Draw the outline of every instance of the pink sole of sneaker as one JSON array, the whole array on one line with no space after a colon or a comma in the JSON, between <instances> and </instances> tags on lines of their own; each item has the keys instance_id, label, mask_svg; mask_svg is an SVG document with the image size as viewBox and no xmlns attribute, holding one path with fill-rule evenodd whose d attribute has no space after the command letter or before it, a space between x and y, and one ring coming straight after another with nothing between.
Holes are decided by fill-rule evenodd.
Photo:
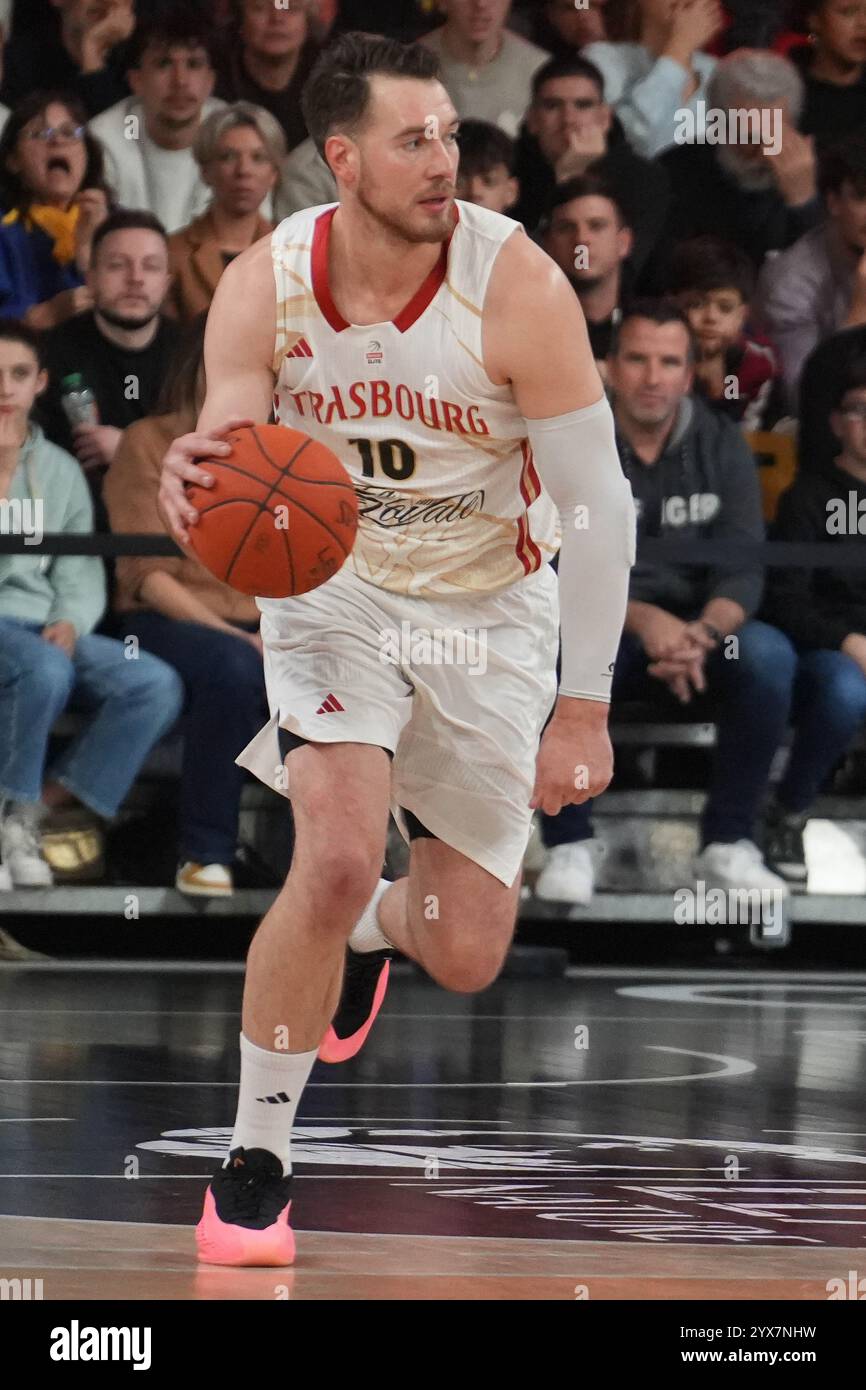
<instances>
[{"instance_id":1,"label":"pink sole of sneaker","mask_svg":"<svg viewBox=\"0 0 866 1390\"><path fill-rule=\"evenodd\" d=\"M258 1267L278 1267L292 1265L295 1255L295 1237L288 1223L291 1201L281 1212L276 1222L264 1230L258 1231L222 1222L217 1213L212 1192L209 1187L205 1195L203 1216L195 1230L199 1260L203 1263L219 1265Z\"/></svg>"},{"instance_id":2,"label":"pink sole of sneaker","mask_svg":"<svg viewBox=\"0 0 866 1390\"><path fill-rule=\"evenodd\" d=\"M390 969L390 960L386 960L379 977L369 1018L363 1026L348 1038L339 1039L331 1026L319 1048L318 1059L328 1063L340 1063L356 1055L364 1044L381 1006L386 992Z\"/></svg>"}]
</instances>

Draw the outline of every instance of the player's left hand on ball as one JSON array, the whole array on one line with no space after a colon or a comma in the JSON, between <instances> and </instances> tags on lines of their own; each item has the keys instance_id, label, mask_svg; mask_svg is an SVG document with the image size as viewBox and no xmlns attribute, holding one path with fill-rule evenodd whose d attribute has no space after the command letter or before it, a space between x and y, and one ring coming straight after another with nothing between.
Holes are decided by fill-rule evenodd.
<instances>
[{"instance_id":1,"label":"player's left hand on ball","mask_svg":"<svg viewBox=\"0 0 866 1390\"><path fill-rule=\"evenodd\" d=\"M564 805L581 803L602 793L610 782L613 772L613 753L607 726L607 706L596 706L602 713L588 713L572 718L555 713L542 737L536 767L536 779L530 806L552 816L558 814ZM591 702L573 702L587 706Z\"/></svg>"}]
</instances>

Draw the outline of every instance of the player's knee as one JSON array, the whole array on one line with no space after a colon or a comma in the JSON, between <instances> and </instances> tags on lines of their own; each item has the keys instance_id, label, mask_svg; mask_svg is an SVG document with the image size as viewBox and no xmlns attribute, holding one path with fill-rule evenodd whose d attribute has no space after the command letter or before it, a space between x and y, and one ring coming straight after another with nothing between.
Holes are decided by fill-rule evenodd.
<instances>
[{"instance_id":1,"label":"player's knee","mask_svg":"<svg viewBox=\"0 0 866 1390\"><path fill-rule=\"evenodd\" d=\"M354 924L371 897L380 877L385 845L356 831L353 840L319 837L319 842L308 853L303 846L296 847L296 861L304 895L311 903L325 930L331 925L338 931L347 919Z\"/></svg>"},{"instance_id":2,"label":"player's knee","mask_svg":"<svg viewBox=\"0 0 866 1390\"><path fill-rule=\"evenodd\" d=\"M425 968L435 981L443 987L453 992L470 994L479 992L489 987L497 978L501 970L507 950L507 946L485 943L469 943L447 937L437 942L432 954L424 959Z\"/></svg>"}]
</instances>

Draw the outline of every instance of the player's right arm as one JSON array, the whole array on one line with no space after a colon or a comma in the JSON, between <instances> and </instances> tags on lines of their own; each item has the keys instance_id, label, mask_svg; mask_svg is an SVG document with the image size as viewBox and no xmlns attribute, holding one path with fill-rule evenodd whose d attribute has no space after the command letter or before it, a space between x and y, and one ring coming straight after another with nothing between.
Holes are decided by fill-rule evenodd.
<instances>
[{"instance_id":1,"label":"player's right arm","mask_svg":"<svg viewBox=\"0 0 866 1390\"><path fill-rule=\"evenodd\" d=\"M189 542L187 527L196 523L198 515L186 496L185 483L208 485L213 481L199 463L231 452L223 437L231 430L246 425L266 423L270 416L275 381L273 363L276 334L276 294L269 235L229 264L220 280L209 312L204 345L206 396L195 431L174 440L163 461L158 502L160 512L175 537L183 543Z\"/></svg>"}]
</instances>

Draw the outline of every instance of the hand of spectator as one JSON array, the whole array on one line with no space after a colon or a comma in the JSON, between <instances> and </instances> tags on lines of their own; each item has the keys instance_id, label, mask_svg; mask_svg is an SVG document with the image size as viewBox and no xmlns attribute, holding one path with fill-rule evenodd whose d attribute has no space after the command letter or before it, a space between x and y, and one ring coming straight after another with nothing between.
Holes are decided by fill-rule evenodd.
<instances>
[{"instance_id":1,"label":"hand of spectator","mask_svg":"<svg viewBox=\"0 0 866 1390\"><path fill-rule=\"evenodd\" d=\"M176 439L164 456L157 502L159 511L171 534L183 544L189 543L188 526L195 525L199 514L188 501L184 484L193 483L206 487L213 486L213 477L195 463L195 459L219 458L231 453L231 446L224 442L224 436L235 429L253 425L255 421L245 417L233 417L221 426L210 431L194 432Z\"/></svg>"},{"instance_id":2,"label":"hand of spectator","mask_svg":"<svg viewBox=\"0 0 866 1390\"><path fill-rule=\"evenodd\" d=\"M702 693L706 688L706 681L703 668L704 653L693 647L691 655L651 663L647 669L649 674L665 683L680 702L687 705L691 700L693 691Z\"/></svg>"},{"instance_id":3,"label":"hand of spectator","mask_svg":"<svg viewBox=\"0 0 866 1390\"><path fill-rule=\"evenodd\" d=\"M603 126L596 120L584 122L579 129L569 132L568 147L555 163L555 176L558 184L575 177L583 175L590 164L604 155L607 149L607 136Z\"/></svg>"},{"instance_id":4,"label":"hand of spectator","mask_svg":"<svg viewBox=\"0 0 866 1390\"><path fill-rule=\"evenodd\" d=\"M648 606L636 627L636 631L646 653L652 661L658 661L675 658L685 650L690 651L692 645L687 639L687 624L681 619L655 606Z\"/></svg>"},{"instance_id":5,"label":"hand of spectator","mask_svg":"<svg viewBox=\"0 0 866 1390\"><path fill-rule=\"evenodd\" d=\"M63 291L29 311L25 320L40 331L45 331L58 326L77 314L92 308L94 300L88 285L82 285Z\"/></svg>"},{"instance_id":6,"label":"hand of spectator","mask_svg":"<svg viewBox=\"0 0 866 1390\"><path fill-rule=\"evenodd\" d=\"M717 34L723 23L722 7L717 0L677 0L672 9L668 38L662 55L671 57L689 71L694 53L703 50Z\"/></svg>"},{"instance_id":7,"label":"hand of spectator","mask_svg":"<svg viewBox=\"0 0 866 1390\"><path fill-rule=\"evenodd\" d=\"M111 463L120 441L122 431L114 427L102 425L80 424L74 427L72 431L76 456L86 472L101 467L108 467Z\"/></svg>"},{"instance_id":8,"label":"hand of spectator","mask_svg":"<svg viewBox=\"0 0 866 1390\"><path fill-rule=\"evenodd\" d=\"M75 234L76 252L75 259L80 271L84 274L89 267L93 235L101 224L107 219L109 210L107 196L104 190L96 188L82 189L74 200L80 210Z\"/></svg>"},{"instance_id":9,"label":"hand of spectator","mask_svg":"<svg viewBox=\"0 0 866 1390\"><path fill-rule=\"evenodd\" d=\"M769 149L764 148L763 157L768 161L780 193L788 206L793 207L804 205L817 195L817 164L813 136L802 135L791 123L783 121L781 138L777 153L771 153Z\"/></svg>"},{"instance_id":10,"label":"hand of spectator","mask_svg":"<svg viewBox=\"0 0 866 1390\"><path fill-rule=\"evenodd\" d=\"M841 644L841 651L850 657L866 675L866 635L859 633L850 633Z\"/></svg>"},{"instance_id":11,"label":"hand of spectator","mask_svg":"<svg viewBox=\"0 0 866 1390\"><path fill-rule=\"evenodd\" d=\"M0 474L7 475L15 468L20 450L25 437L20 424L10 415L0 415Z\"/></svg>"},{"instance_id":12,"label":"hand of spectator","mask_svg":"<svg viewBox=\"0 0 866 1390\"><path fill-rule=\"evenodd\" d=\"M135 26L134 0L92 0L85 11L84 21L86 25L81 41L81 66L83 74L101 70L112 48L129 38Z\"/></svg>"},{"instance_id":13,"label":"hand of spectator","mask_svg":"<svg viewBox=\"0 0 866 1390\"><path fill-rule=\"evenodd\" d=\"M581 803L602 793L609 784L613 773L613 754L607 725L608 707L597 702L564 697L560 697L555 712L542 737L536 763L536 778L529 806L550 815L557 815L564 805Z\"/></svg>"},{"instance_id":14,"label":"hand of spectator","mask_svg":"<svg viewBox=\"0 0 866 1390\"><path fill-rule=\"evenodd\" d=\"M43 628L41 635L43 639L50 644L58 647L64 651L68 656L73 657L77 640L77 633L73 624L67 621L58 621Z\"/></svg>"}]
</instances>

